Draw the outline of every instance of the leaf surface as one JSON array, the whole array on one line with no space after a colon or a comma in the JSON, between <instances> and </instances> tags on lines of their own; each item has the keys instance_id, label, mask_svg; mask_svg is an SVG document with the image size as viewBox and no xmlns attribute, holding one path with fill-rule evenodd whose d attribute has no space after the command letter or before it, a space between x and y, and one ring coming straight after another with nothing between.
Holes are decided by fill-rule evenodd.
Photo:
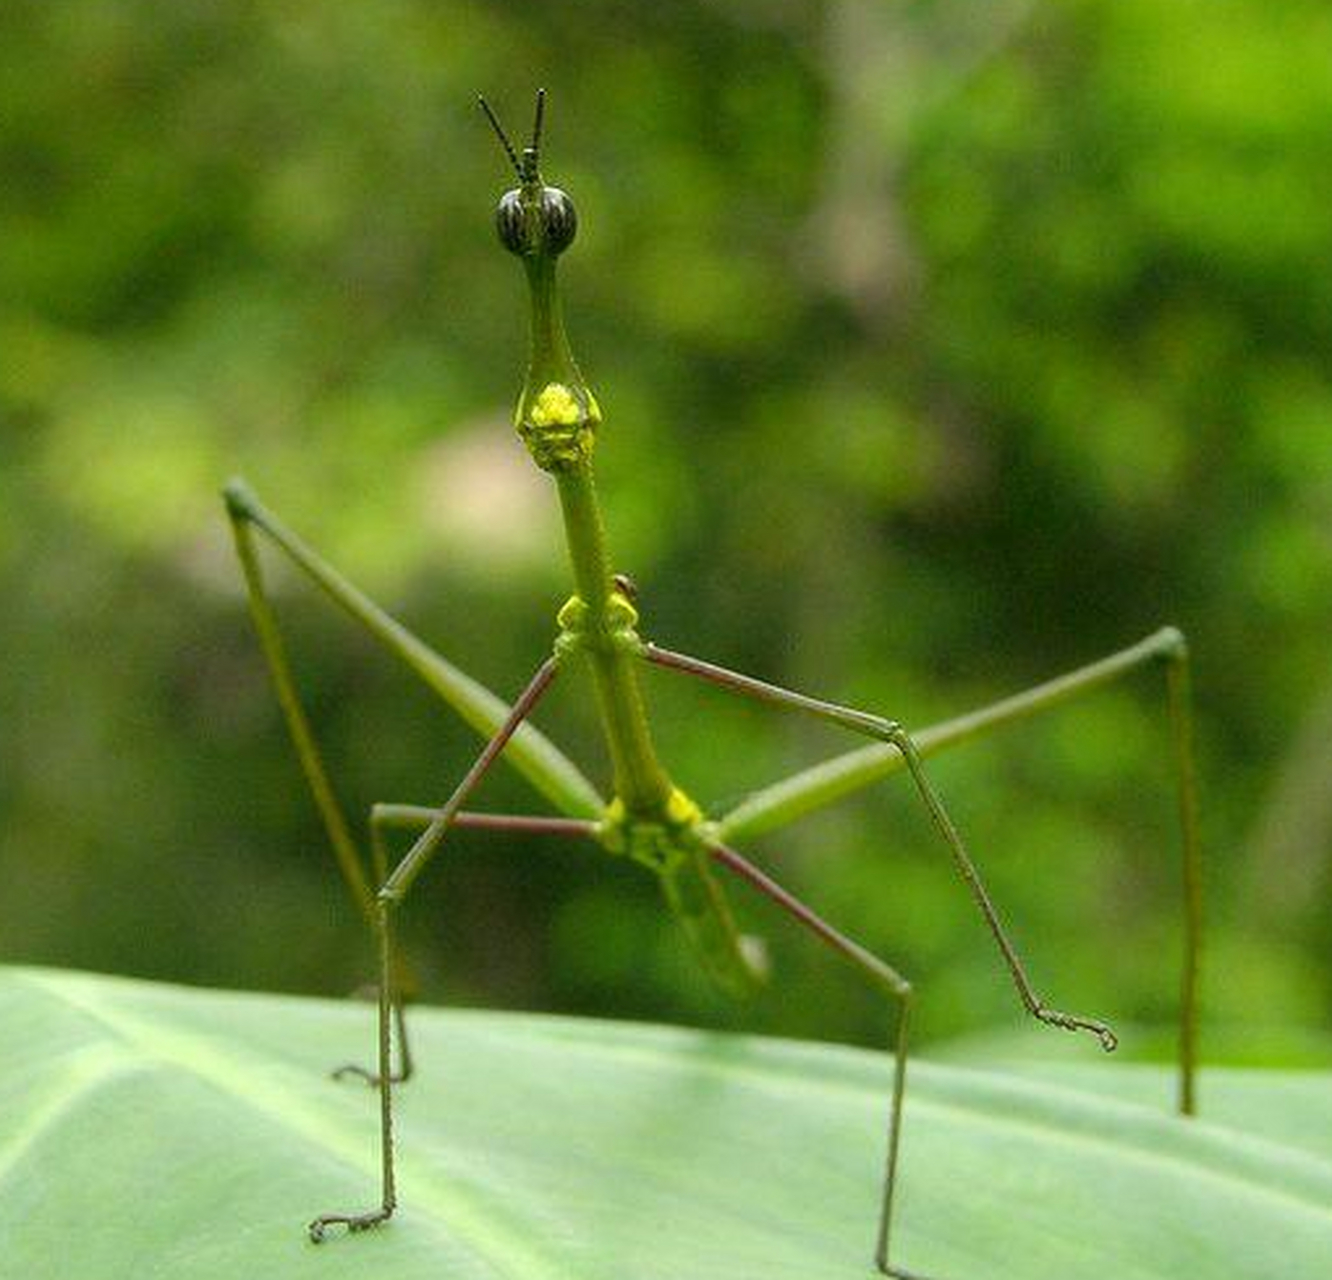
<instances>
[{"instance_id":1,"label":"leaf surface","mask_svg":"<svg viewBox=\"0 0 1332 1280\"><path fill-rule=\"evenodd\" d=\"M328 1080L328 1067L371 1054L373 1009L354 1003L201 991L64 972L15 968L0 973L0 1002L8 1047L0 1070L0 1275L84 1280L260 1277L389 1280L845 1280L870 1277L891 1061L873 1052L660 1027L481 1012L413 1009L420 1075L399 1093L400 1214L388 1228L311 1246L302 1225L318 1211L369 1208L378 1193L375 1096L362 1086ZM1173 1083L1164 1069L1096 1062L990 1071L924 1062L912 1063L895 1262L938 1280L1111 1277L1116 1280L1323 1279L1332 1273L1332 1076L1319 1072L1209 1071L1203 1079L1204 1120L1184 1123L1166 1111Z\"/></svg>"}]
</instances>

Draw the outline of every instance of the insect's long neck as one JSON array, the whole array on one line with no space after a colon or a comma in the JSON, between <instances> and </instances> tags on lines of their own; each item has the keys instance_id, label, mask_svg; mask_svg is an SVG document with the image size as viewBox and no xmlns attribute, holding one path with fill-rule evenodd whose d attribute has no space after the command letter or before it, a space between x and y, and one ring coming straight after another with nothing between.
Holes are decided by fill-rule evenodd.
<instances>
[{"instance_id":1,"label":"insect's long neck","mask_svg":"<svg viewBox=\"0 0 1332 1280\"><path fill-rule=\"evenodd\" d=\"M615 588L591 462L601 413L575 362L564 331L552 259L541 255L526 262L532 297L531 349L527 379L515 413L517 428L535 461L556 479L562 509L567 545L577 593L559 616L565 637L574 637L590 660L602 722L615 774L616 795L630 814L650 818L664 816L675 789L656 756L638 679L636 616L631 603Z\"/></svg>"}]
</instances>

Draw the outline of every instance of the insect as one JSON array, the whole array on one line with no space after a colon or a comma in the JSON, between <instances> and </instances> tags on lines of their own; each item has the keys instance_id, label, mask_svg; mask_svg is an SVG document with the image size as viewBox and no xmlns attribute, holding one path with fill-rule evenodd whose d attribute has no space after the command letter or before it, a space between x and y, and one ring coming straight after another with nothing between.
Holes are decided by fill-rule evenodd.
<instances>
[{"instance_id":1,"label":"insect","mask_svg":"<svg viewBox=\"0 0 1332 1280\"><path fill-rule=\"evenodd\" d=\"M592 469L602 411L577 365L564 328L556 281L556 262L575 240L578 218L568 194L545 183L540 170L544 93L538 92L530 142L518 152L484 99L479 102L516 174L517 186L500 197L495 217L499 241L522 263L530 293L530 361L514 415L517 432L535 464L551 478L561 507L575 591L557 614L553 648L511 705L492 694L387 614L300 540L238 480L224 492L253 618L293 743L343 875L376 937L379 967L376 1069L344 1067L334 1074L361 1076L379 1091L383 1183L379 1203L365 1212L321 1214L307 1228L317 1243L336 1225L358 1232L389 1220L397 1204L392 1136L394 1087L413 1071L403 1011L408 982L394 936L394 913L455 828L482 828L514 837L543 832L598 846L612 857L632 860L658 879L665 899L715 982L740 997L767 978L762 944L738 931L723 885L738 879L812 934L877 987L896 1011L884 1178L874 1257L881 1272L901 1276L890 1260L914 989L902 973L833 926L735 847L900 770L905 772L1000 953L1024 1010L1043 1024L1092 1037L1107 1052L1117 1047L1115 1033L1102 1021L1053 1008L1036 991L963 840L923 765L925 757L1153 665L1163 667L1172 733L1183 863L1184 951L1179 1019L1178 1109L1195 1113L1201 880L1187 646L1180 631L1167 626L1128 648L992 705L912 733L895 719L800 693L658 645L640 633L637 586L616 567L609 552ZM257 534L277 547L460 714L486 744L442 806L376 805L370 811L368 857L350 831L301 703L258 560ZM639 678L647 666L701 679L732 693L838 726L869 742L756 792L726 814L712 815L673 782L655 747ZM608 800L530 721L556 679L591 681L614 774ZM480 813L464 808L475 787L502 755L560 812L551 816ZM407 853L390 868L385 834L393 828L417 833Z\"/></svg>"}]
</instances>

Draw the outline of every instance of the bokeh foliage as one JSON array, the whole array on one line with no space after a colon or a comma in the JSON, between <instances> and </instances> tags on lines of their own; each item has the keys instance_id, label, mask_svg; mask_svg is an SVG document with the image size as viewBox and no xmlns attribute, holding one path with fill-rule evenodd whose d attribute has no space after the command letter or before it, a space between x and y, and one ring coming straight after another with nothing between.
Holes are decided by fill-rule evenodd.
<instances>
[{"instance_id":1,"label":"bokeh foliage","mask_svg":"<svg viewBox=\"0 0 1332 1280\"><path fill-rule=\"evenodd\" d=\"M399 616L500 691L515 691L545 651L567 580L552 497L506 426L522 362L522 284L489 225L506 170L472 105L482 87L520 130L535 83L551 90L548 176L574 194L583 224L564 273L574 343L607 411L599 462L614 547L640 584L648 630L664 642L923 724L1102 654L1171 620L1195 642L1211 915L1207 1010L1217 1023L1320 1023L1329 1015L1332 691L1332 80L1332 15L1313 2L1091 0L985 3L482 4L370 0L350 4L10 0L0 12L0 941L5 957L244 986L337 992L367 976L371 955L327 859L249 629L215 490L233 471ZM935 771L1051 997L1125 1020L1164 1023L1174 1008L1178 882L1160 681L1151 677L937 762ZM558 846L463 837L408 909L408 933L434 999L726 1021L643 879ZM817 905L917 978L932 1034L1013 1019L1013 1002L988 941L902 782L766 841L760 852ZM348 801L441 799L475 747L408 679L274 561L272 571L315 718ZM848 742L654 676L663 745L688 789L717 803ZM744 1021L792 1033L879 1038L881 1011L738 892L748 919L777 929L778 986ZM541 719L605 777L588 707L566 691ZM518 782L497 779L485 793L496 808L532 805Z\"/></svg>"}]
</instances>

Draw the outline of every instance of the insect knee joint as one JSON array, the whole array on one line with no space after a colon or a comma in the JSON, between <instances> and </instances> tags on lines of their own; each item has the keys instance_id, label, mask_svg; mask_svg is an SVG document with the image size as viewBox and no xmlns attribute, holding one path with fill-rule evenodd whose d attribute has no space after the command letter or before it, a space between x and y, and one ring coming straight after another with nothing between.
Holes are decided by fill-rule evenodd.
<instances>
[{"instance_id":1,"label":"insect knee joint","mask_svg":"<svg viewBox=\"0 0 1332 1280\"><path fill-rule=\"evenodd\" d=\"M905 754L915 754L915 747L911 737L899 721L879 717L875 717L875 733L883 740L895 746Z\"/></svg>"},{"instance_id":2,"label":"insect knee joint","mask_svg":"<svg viewBox=\"0 0 1332 1280\"><path fill-rule=\"evenodd\" d=\"M1168 660L1178 662L1186 660L1189 656L1189 652L1187 640L1183 632L1175 626L1167 626L1158 631L1154 639L1161 655Z\"/></svg>"},{"instance_id":3,"label":"insect knee joint","mask_svg":"<svg viewBox=\"0 0 1332 1280\"><path fill-rule=\"evenodd\" d=\"M224 486L221 493L229 515L234 519L249 519L253 517L258 507L257 497L246 481L240 477L232 477Z\"/></svg>"}]
</instances>

